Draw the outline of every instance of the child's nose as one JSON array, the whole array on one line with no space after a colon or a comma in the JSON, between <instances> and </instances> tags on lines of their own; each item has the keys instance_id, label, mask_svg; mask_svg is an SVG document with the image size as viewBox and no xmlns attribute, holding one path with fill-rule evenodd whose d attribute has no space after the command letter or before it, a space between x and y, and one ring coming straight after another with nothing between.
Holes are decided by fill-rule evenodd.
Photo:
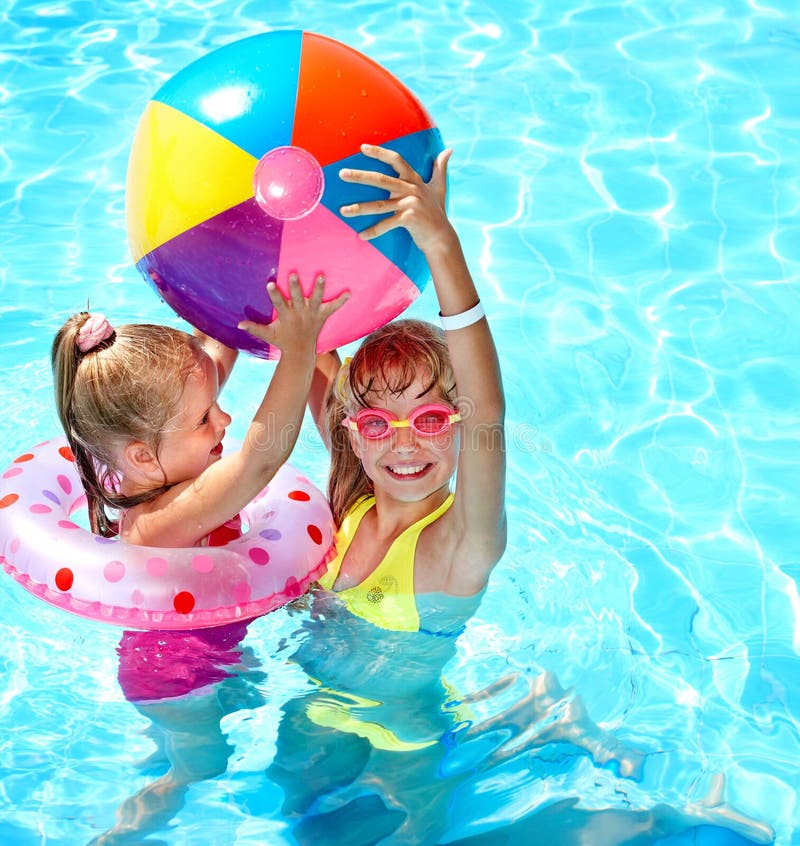
<instances>
[{"instance_id":1,"label":"child's nose","mask_svg":"<svg viewBox=\"0 0 800 846\"><path fill-rule=\"evenodd\" d=\"M412 449L416 447L416 434L411 426L404 426L393 428L394 446L395 449Z\"/></svg>"},{"instance_id":2,"label":"child's nose","mask_svg":"<svg viewBox=\"0 0 800 846\"><path fill-rule=\"evenodd\" d=\"M218 428L226 428L232 421L231 417L216 404L214 407L215 413L215 423Z\"/></svg>"}]
</instances>

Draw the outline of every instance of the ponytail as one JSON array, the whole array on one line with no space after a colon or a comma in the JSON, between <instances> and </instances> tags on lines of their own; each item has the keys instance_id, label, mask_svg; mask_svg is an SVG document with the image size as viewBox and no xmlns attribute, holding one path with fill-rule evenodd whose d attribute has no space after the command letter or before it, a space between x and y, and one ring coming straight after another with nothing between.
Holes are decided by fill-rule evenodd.
<instances>
[{"instance_id":1,"label":"ponytail","mask_svg":"<svg viewBox=\"0 0 800 846\"><path fill-rule=\"evenodd\" d=\"M89 312L81 312L68 319L55 336L51 351L51 361L54 380L57 413L75 461L87 498L90 526L93 533L108 537L116 535L116 527L106 514L100 492L106 483L98 477L98 468L91 453L82 442L77 434L74 424L73 400L78 369L83 358L94 351L84 352L79 348L78 337L80 330L90 318Z\"/></svg>"}]
</instances>

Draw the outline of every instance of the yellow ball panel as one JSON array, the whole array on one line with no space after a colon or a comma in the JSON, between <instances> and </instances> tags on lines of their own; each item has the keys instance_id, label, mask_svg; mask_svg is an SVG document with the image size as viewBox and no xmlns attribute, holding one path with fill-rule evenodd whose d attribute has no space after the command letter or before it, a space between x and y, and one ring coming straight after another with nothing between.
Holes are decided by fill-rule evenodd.
<instances>
[{"instance_id":1,"label":"yellow ball panel","mask_svg":"<svg viewBox=\"0 0 800 846\"><path fill-rule=\"evenodd\" d=\"M134 264L154 249L187 230L253 196L253 174L258 160L204 125L163 103L151 100L142 116L133 143L128 170L126 193L128 233Z\"/></svg>"}]
</instances>

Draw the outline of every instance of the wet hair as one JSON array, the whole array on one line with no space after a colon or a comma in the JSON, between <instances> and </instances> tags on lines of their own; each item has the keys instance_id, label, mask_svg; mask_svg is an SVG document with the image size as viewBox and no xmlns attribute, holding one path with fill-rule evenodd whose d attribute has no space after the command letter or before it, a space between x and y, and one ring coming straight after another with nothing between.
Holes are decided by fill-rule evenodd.
<instances>
[{"instance_id":1,"label":"wet hair","mask_svg":"<svg viewBox=\"0 0 800 846\"><path fill-rule=\"evenodd\" d=\"M116 534L117 525L112 513L153 499L166 490L166 485L134 496L123 496L119 490L121 475L117 462L119 451L132 441L143 441L157 456L162 434L174 416L188 376L200 362L202 351L196 339L182 331L159 325L137 324L122 326L85 353L77 346L77 334L90 316L88 312L82 312L69 318L54 337L51 353L57 411L75 460L87 496L91 530L106 537Z\"/></svg>"},{"instance_id":2,"label":"wet hair","mask_svg":"<svg viewBox=\"0 0 800 846\"><path fill-rule=\"evenodd\" d=\"M372 493L372 483L351 445L349 431L341 424L345 417L356 413L360 408L369 407L368 395L400 395L422 374L425 394L432 389L453 406L456 402L456 389L449 351L442 330L427 322L406 319L395 321L375 331L367 337L349 362L345 362L328 397L326 413L326 423L330 441L331 462L328 486L328 495L335 522L337 526L359 498Z\"/></svg>"}]
</instances>

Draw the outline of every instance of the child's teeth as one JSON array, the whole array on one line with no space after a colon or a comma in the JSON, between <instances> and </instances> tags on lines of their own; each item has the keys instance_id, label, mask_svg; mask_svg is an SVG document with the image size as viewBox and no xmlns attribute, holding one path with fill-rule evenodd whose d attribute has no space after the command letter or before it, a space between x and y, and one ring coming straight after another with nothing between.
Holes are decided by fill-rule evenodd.
<instances>
[{"instance_id":1,"label":"child's teeth","mask_svg":"<svg viewBox=\"0 0 800 846\"><path fill-rule=\"evenodd\" d=\"M418 465L420 466L408 467L394 467L390 468L393 473L400 475L410 475L421 472L424 468L425 465Z\"/></svg>"}]
</instances>

